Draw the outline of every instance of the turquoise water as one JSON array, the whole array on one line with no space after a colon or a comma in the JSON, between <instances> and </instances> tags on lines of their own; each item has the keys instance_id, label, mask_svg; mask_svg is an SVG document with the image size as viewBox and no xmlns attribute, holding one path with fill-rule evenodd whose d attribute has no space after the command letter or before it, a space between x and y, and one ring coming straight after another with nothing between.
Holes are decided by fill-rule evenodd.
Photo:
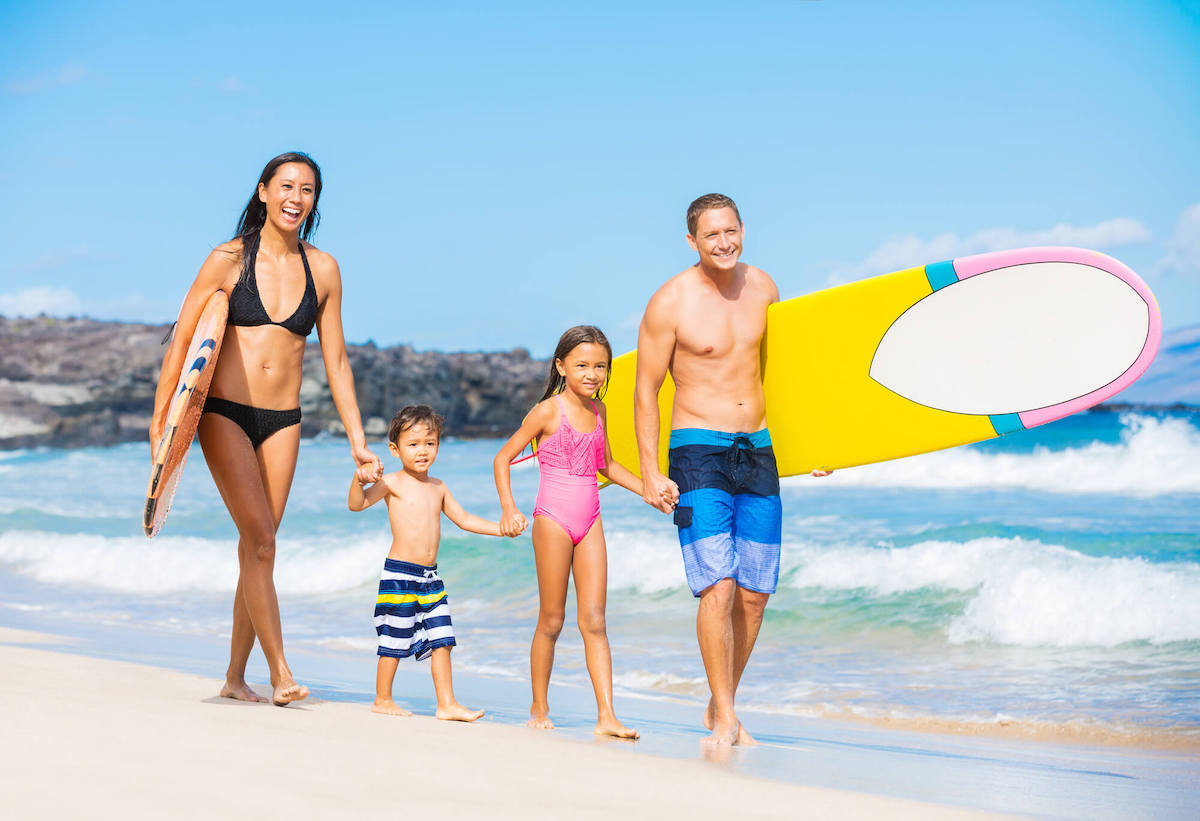
<instances>
[{"instance_id":1,"label":"turquoise water","mask_svg":"<svg viewBox=\"0 0 1200 821\"><path fill-rule=\"evenodd\" d=\"M952 725L1085 728L1119 735L1149 732L1200 740L1200 414L1089 413L990 442L895 462L785 481L783 573L738 699L743 710ZM139 634L216 640L228 635L230 599L236 579L235 534L197 452L189 466L164 533L151 542L141 535L140 516L148 463L145 445L101 449L16 451L0 454L0 613L67 634L79 620ZM326 655L356 678L373 660L372 595L390 537L382 509L352 515L344 505L351 473L347 448L335 439L306 441L280 537L276 576L288 646ZM610 564L609 627L619 694L701 700L707 693L694 637L695 602L687 590L671 522L619 487L601 493ZM519 681L526 680L528 642L536 615L536 585L529 539L501 540L462 533L446 522L440 564L449 591L459 638L455 669ZM498 441L446 441L434 470L472 513L499 514L489 466ZM556 681L586 683L580 641L568 624L556 659ZM536 467L528 463L513 474L517 501L529 515L536 491Z\"/></svg>"}]
</instances>

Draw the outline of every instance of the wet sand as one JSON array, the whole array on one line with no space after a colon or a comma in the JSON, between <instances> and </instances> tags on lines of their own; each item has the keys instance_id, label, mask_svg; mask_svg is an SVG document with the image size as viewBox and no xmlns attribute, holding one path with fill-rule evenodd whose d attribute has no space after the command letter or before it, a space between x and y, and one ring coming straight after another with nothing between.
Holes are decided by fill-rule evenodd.
<instances>
[{"instance_id":1,"label":"wet sand","mask_svg":"<svg viewBox=\"0 0 1200 821\"><path fill-rule=\"evenodd\" d=\"M220 681L144 665L88 657L49 649L62 641L43 634L0 628L0 716L5 729L0 764L6 786L2 803L6 818L209 818L218 817L363 818L371 814L416 812L450 818L674 818L678 817L960 819L1009 817L980 811L753 777L713 762L656 756L616 742L584 742L565 734L542 733L486 720L470 725L419 716L404 719L375 716L365 704L311 699L285 709L216 698Z\"/></svg>"}]
</instances>

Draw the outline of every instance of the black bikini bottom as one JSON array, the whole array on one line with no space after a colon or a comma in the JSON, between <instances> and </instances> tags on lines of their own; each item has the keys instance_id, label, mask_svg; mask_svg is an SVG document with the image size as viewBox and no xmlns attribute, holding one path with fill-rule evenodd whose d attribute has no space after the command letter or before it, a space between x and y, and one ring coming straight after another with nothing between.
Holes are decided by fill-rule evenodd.
<instances>
[{"instance_id":1,"label":"black bikini bottom","mask_svg":"<svg viewBox=\"0 0 1200 821\"><path fill-rule=\"evenodd\" d=\"M253 448L257 449L268 437L280 430L301 423L301 408L286 410L263 409L211 396L206 399L203 412L219 414L233 421L241 427L248 437Z\"/></svg>"}]
</instances>

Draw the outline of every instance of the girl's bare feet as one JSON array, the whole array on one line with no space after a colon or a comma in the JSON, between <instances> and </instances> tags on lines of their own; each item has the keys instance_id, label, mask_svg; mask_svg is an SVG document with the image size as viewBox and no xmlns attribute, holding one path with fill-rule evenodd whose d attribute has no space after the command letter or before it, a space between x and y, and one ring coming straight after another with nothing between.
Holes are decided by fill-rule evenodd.
<instances>
[{"instance_id":1,"label":"girl's bare feet","mask_svg":"<svg viewBox=\"0 0 1200 821\"><path fill-rule=\"evenodd\" d=\"M222 687L219 693L220 697L249 702L260 703L268 701L258 694L248 686L244 680L238 682L234 682L227 680Z\"/></svg>"},{"instance_id":2,"label":"girl's bare feet","mask_svg":"<svg viewBox=\"0 0 1200 821\"><path fill-rule=\"evenodd\" d=\"M439 705L435 712L435 718L442 720L452 720L457 721L472 722L483 716L485 712L484 710L471 710L456 702L444 707Z\"/></svg>"},{"instance_id":3,"label":"girl's bare feet","mask_svg":"<svg viewBox=\"0 0 1200 821\"><path fill-rule=\"evenodd\" d=\"M278 706L286 706L292 702L302 700L308 697L309 693L308 689L304 686L297 683L289 677L289 678L282 680L279 684L275 685L272 697L272 703Z\"/></svg>"},{"instance_id":4,"label":"girl's bare feet","mask_svg":"<svg viewBox=\"0 0 1200 821\"><path fill-rule=\"evenodd\" d=\"M603 735L627 739L636 739L640 738L640 733L635 729L627 727L620 722L615 716L612 716L598 720L594 730L595 735Z\"/></svg>"},{"instance_id":5,"label":"girl's bare feet","mask_svg":"<svg viewBox=\"0 0 1200 821\"><path fill-rule=\"evenodd\" d=\"M527 726L534 729L554 729L555 725L549 717L547 712L538 710L531 710L530 717L527 722Z\"/></svg>"},{"instance_id":6,"label":"girl's bare feet","mask_svg":"<svg viewBox=\"0 0 1200 821\"><path fill-rule=\"evenodd\" d=\"M384 700L376 699L373 704L372 708L372 712L388 715L409 717L413 715L412 712L396 704L393 700L389 699Z\"/></svg>"}]
</instances>

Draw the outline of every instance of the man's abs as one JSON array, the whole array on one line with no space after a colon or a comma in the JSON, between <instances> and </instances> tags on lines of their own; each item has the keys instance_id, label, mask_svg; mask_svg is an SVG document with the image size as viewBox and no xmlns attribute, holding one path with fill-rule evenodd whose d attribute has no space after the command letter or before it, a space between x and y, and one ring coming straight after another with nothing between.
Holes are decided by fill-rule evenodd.
<instances>
[{"instance_id":1,"label":"man's abs","mask_svg":"<svg viewBox=\"0 0 1200 821\"><path fill-rule=\"evenodd\" d=\"M712 379L676 381L671 422L672 429L697 428L729 432L752 432L766 428L765 400L756 362L752 376L745 374L722 381Z\"/></svg>"}]
</instances>

